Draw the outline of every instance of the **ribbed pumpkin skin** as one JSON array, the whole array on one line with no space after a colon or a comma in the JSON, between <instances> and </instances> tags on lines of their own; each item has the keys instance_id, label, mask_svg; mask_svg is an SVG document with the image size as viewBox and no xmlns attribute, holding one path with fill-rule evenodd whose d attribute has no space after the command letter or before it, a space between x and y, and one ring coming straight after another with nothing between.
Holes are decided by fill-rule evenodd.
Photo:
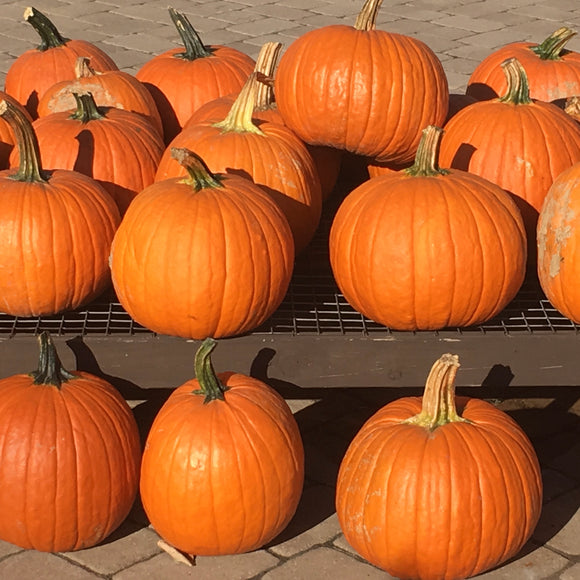
<instances>
[{"instance_id":1,"label":"ribbed pumpkin skin","mask_svg":"<svg viewBox=\"0 0 580 580\"><path fill-rule=\"evenodd\" d=\"M538 251L538 277L543 290L553 306L566 317L576 322L580 322L580 261L580 233L577 226L577 218L580 201L580 162L560 174L549 189L539 216L537 233Z\"/></svg>"},{"instance_id":2,"label":"ribbed pumpkin skin","mask_svg":"<svg viewBox=\"0 0 580 580\"><path fill-rule=\"evenodd\" d=\"M84 372L76 372L76 378L63 385L61 389L48 385L33 385L31 375L21 374L0 380L0 512L0 538L23 548L51 552L77 550L94 546L116 529L129 513L137 493L141 450L137 425L130 409L119 393L106 381Z\"/></svg>"},{"instance_id":3,"label":"ribbed pumpkin skin","mask_svg":"<svg viewBox=\"0 0 580 580\"><path fill-rule=\"evenodd\" d=\"M406 36L379 30L362 31L346 25L333 25L310 31L295 40L282 55L275 79L275 90L278 107L287 125L308 144L329 146L374 158L382 162L404 163L413 160L421 135L421 131L430 124L441 126L446 118L448 106L448 85L442 66L436 55L421 41Z\"/></svg>"},{"instance_id":4,"label":"ribbed pumpkin skin","mask_svg":"<svg viewBox=\"0 0 580 580\"><path fill-rule=\"evenodd\" d=\"M77 172L65 171L53 171L48 183L21 182L10 178L16 170L0 171L0 226L3 242L0 248L0 311L16 316L36 316L74 309L89 302L103 292L110 283L108 258L114 233L120 221L119 212L111 197L93 180Z\"/></svg>"},{"instance_id":5,"label":"ribbed pumpkin skin","mask_svg":"<svg viewBox=\"0 0 580 580\"><path fill-rule=\"evenodd\" d=\"M27 50L14 60L6 74L5 83L5 91L25 106L34 119L38 116L37 110L38 104L45 91L58 82L75 78L75 64L78 57L90 57L93 68L98 71L118 70L117 66L109 56L90 42L79 40L69 40L65 45L41 51L34 49Z\"/></svg>"},{"instance_id":6,"label":"ribbed pumpkin skin","mask_svg":"<svg viewBox=\"0 0 580 580\"><path fill-rule=\"evenodd\" d=\"M250 179L264 188L286 216L292 230L297 254L301 252L312 239L320 221L322 209L322 194L318 174L312 158L303 142L288 128L276 123L257 124L264 135L248 132L224 131L207 123L191 126L179 134L165 151L159 164L155 181L186 175L185 169L171 156L171 147L187 147L202 157L212 172L238 174Z\"/></svg>"},{"instance_id":7,"label":"ribbed pumpkin skin","mask_svg":"<svg viewBox=\"0 0 580 580\"><path fill-rule=\"evenodd\" d=\"M526 243L523 222L514 202L498 187L474 175L452 170L450 174L426 177L411 177L402 172L395 172L370 179L353 190L341 204L332 224L329 242L330 260L335 279L346 299L355 309L374 321L397 330L430 330L454 326L465 327L486 321L502 310L517 293L525 277Z\"/></svg>"},{"instance_id":8,"label":"ribbed pumpkin skin","mask_svg":"<svg viewBox=\"0 0 580 580\"><path fill-rule=\"evenodd\" d=\"M285 401L274 391L258 380L240 374L221 373L217 376L228 389L225 393L225 401L216 400L204 405L204 396L192 392L200 388L197 380L189 381L174 391L156 417L147 440L143 457L141 476L141 495L144 508L155 530L169 543L187 553L197 555L217 555L247 552L263 546L285 528L294 514L301 495L304 473L304 453L297 425Z\"/></svg>"},{"instance_id":9,"label":"ribbed pumpkin skin","mask_svg":"<svg viewBox=\"0 0 580 580\"><path fill-rule=\"evenodd\" d=\"M159 162L164 150L164 146L161 136L149 120L135 113L110 107L103 110L104 117L84 123L70 118L70 112L55 113L35 120L33 124L38 140L43 164L46 168L75 170L92 177L100 183L114 199L122 216L133 198L145 187L153 183ZM11 161L12 166L18 164L18 157L15 151Z\"/></svg>"},{"instance_id":10,"label":"ribbed pumpkin skin","mask_svg":"<svg viewBox=\"0 0 580 580\"><path fill-rule=\"evenodd\" d=\"M473 423L450 423L432 430L400 423L421 411L421 398L408 397L389 403L369 419L352 441L341 464L336 491L338 519L347 540L358 553L396 578L414 580L462 580L492 567L516 555L533 532L539 517L542 503L542 480L536 455L526 435L510 417L484 401L457 397L460 415Z\"/></svg>"},{"instance_id":11,"label":"ribbed pumpkin skin","mask_svg":"<svg viewBox=\"0 0 580 580\"><path fill-rule=\"evenodd\" d=\"M113 283L121 304L137 322L159 333L197 339L237 335L254 329L267 319L281 303L289 285L293 269L294 249L290 229L283 215L267 195L246 178L231 175L224 178L225 188L206 188L195 194L190 186L179 183L180 178L169 179L149 186L131 204L114 239L111 255L111 266Z\"/></svg>"}]
</instances>

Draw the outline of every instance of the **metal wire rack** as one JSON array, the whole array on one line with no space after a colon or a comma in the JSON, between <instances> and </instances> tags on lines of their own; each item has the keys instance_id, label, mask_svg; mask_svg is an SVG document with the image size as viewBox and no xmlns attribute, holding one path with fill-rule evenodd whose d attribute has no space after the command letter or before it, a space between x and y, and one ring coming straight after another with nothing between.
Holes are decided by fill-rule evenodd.
<instances>
[{"instance_id":1,"label":"metal wire rack","mask_svg":"<svg viewBox=\"0 0 580 580\"><path fill-rule=\"evenodd\" d=\"M285 299L271 318L252 334L320 335L324 334L390 336L399 333L366 318L352 308L340 292L334 280L328 257L328 236L333 216L343 196L336 194L327 204L318 232L308 248L297 260L293 277ZM0 313L0 336L13 336L25 334L37 334L45 330L57 335L70 334L87 335L92 334L109 335L154 333L135 322L122 307L114 293L111 289L85 308L56 315L31 318L19 318ZM482 325L467 328L445 329L446 332L469 333L500 333L567 332L578 333L580 327L562 315L552 306L543 293L536 277L529 277L513 301L498 316ZM420 331L421 334L438 334L438 331Z\"/></svg>"}]
</instances>

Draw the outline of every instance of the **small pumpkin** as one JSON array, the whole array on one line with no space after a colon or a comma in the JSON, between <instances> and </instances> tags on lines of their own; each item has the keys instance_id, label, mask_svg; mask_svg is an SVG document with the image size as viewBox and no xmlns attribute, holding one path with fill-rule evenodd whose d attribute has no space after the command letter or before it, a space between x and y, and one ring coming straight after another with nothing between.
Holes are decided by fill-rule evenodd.
<instances>
[{"instance_id":1,"label":"small pumpkin","mask_svg":"<svg viewBox=\"0 0 580 580\"><path fill-rule=\"evenodd\" d=\"M154 528L169 544L187 554L207 556L243 553L262 547L285 528L294 514L301 496L304 477L304 451L297 424L286 402L276 391L257 379L234 372L215 373L210 356L217 342L208 338L203 341L195 356L195 378L178 387L170 396L156 416L146 441L142 464L140 489L144 509Z\"/></svg>"},{"instance_id":2,"label":"small pumpkin","mask_svg":"<svg viewBox=\"0 0 580 580\"><path fill-rule=\"evenodd\" d=\"M205 45L185 15L170 7L169 14L180 36L185 48L172 48L148 60L136 73L135 77L146 86L154 98L163 123L165 144L169 144L194 112L206 102L239 90L255 66L255 61L243 52L230 47L218 45Z\"/></svg>"},{"instance_id":3,"label":"small pumpkin","mask_svg":"<svg viewBox=\"0 0 580 580\"><path fill-rule=\"evenodd\" d=\"M290 226L279 208L263 190L248 179L234 174L212 174L198 156L185 149L175 149L172 153L187 171L187 176L168 179L154 183L142 191L130 205L114 238L111 253L112 279L119 301L135 321L156 332L187 338L202 339L209 336L217 338L250 332L264 322L281 303L289 286L294 264L294 248Z\"/></svg>"},{"instance_id":4,"label":"small pumpkin","mask_svg":"<svg viewBox=\"0 0 580 580\"><path fill-rule=\"evenodd\" d=\"M128 515L137 494L140 468L141 448L137 424L130 408L118 391L104 379L82 371L70 372L63 368L50 335L45 331L39 335L40 351L38 369L30 374L17 374L0 380L0 478L2 482L0 489L0 539L23 548L49 552L73 551L93 547L114 531Z\"/></svg>"},{"instance_id":5,"label":"small pumpkin","mask_svg":"<svg viewBox=\"0 0 580 580\"><path fill-rule=\"evenodd\" d=\"M471 326L487 321L497 314L515 297L525 278L527 245L522 217L511 197L494 183L467 172L439 168L437 155L442 130L430 125L424 131L414 165L410 168L372 178L358 186L345 197L332 222L329 241L330 264L337 284L346 299L356 310L372 320L396 330L414 331Z\"/></svg>"},{"instance_id":6,"label":"small pumpkin","mask_svg":"<svg viewBox=\"0 0 580 580\"><path fill-rule=\"evenodd\" d=\"M5 91L25 106L34 120L38 116L37 109L39 101L46 90L56 83L65 80L74 79L76 59L80 56L90 57L94 69L99 71L118 70L117 65L104 51L91 42L63 37L50 19L45 15L33 7L26 7L24 14L24 19L31 24L42 40L40 45L21 54L12 62L6 74L5 81Z\"/></svg>"},{"instance_id":7,"label":"small pumpkin","mask_svg":"<svg viewBox=\"0 0 580 580\"><path fill-rule=\"evenodd\" d=\"M538 458L526 434L510 416L487 402L473 398L455 396L455 382L459 361L456 355L444 354L433 366L427 379L423 397L405 397L387 404L369 419L352 440L340 465L336 490L336 506L339 523L349 544L365 559L397 578L412 580L462 580L494 567L517 555L532 534L540 516L542 505L542 480Z\"/></svg>"},{"instance_id":8,"label":"small pumpkin","mask_svg":"<svg viewBox=\"0 0 580 580\"><path fill-rule=\"evenodd\" d=\"M20 161L18 168L0 171L0 229L3 233L0 248L0 310L13 316L37 316L75 309L97 297L111 284L108 259L114 233L120 222L120 214L112 198L98 182L78 172L62 170L44 171L41 165L38 142L28 116L8 100L0 101L0 116L10 124L15 134Z\"/></svg>"}]
</instances>

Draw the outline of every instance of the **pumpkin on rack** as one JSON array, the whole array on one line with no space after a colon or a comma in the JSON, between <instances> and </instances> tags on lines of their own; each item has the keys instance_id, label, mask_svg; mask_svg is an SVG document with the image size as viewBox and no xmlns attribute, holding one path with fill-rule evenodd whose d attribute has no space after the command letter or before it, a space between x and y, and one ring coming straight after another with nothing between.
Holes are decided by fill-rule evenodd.
<instances>
[{"instance_id":1,"label":"pumpkin on rack","mask_svg":"<svg viewBox=\"0 0 580 580\"><path fill-rule=\"evenodd\" d=\"M137 71L136 76L150 91L156 103L163 123L165 144L167 144L174 138L197 108L214 99L239 90L255 66L255 60L237 49L219 45L205 46L185 14L180 13L173 8L169 8L169 14L180 36L185 48L172 48L150 59Z\"/></svg>"},{"instance_id":2,"label":"pumpkin on rack","mask_svg":"<svg viewBox=\"0 0 580 580\"><path fill-rule=\"evenodd\" d=\"M36 137L28 116L8 100L0 101L0 116L12 125L19 153L19 168L0 171L0 228L2 232L2 243L0 247L0 311L15 316L25 317L55 314L80 307L100 295L111 284L108 260L113 236L120 221L119 211L111 197L98 182L80 172L63 170L43 171Z\"/></svg>"},{"instance_id":3,"label":"pumpkin on rack","mask_svg":"<svg viewBox=\"0 0 580 580\"><path fill-rule=\"evenodd\" d=\"M393 329L410 331L472 326L488 320L500 312L516 295L524 280L526 263L526 236L522 218L512 198L498 186L475 175L462 171L441 169L438 164L438 150L442 130L430 125L424 131L414 165L410 168L372 178L350 192L337 211L331 227L329 242L330 261L336 282L347 301L358 311L370 319Z\"/></svg>"},{"instance_id":4,"label":"pumpkin on rack","mask_svg":"<svg viewBox=\"0 0 580 580\"><path fill-rule=\"evenodd\" d=\"M294 514L301 496L304 477L304 450L297 424L288 405L276 391L255 378L232 372L215 373L210 356L216 345L215 339L205 339L195 355L195 378L178 387L170 396L156 416L146 441L142 464L140 489L144 509L154 528L164 540L177 549L191 555L221 555L242 553L261 548L285 528Z\"/></svg>"},{"instance_id":5,"label":"pumpkin on rack","mask_svg":"<svg viewBox=\"0 0 580 580\"><path fill-rule=\"evenodd\" d=\"M78 107L73 93L91 93L97 106L104 107L114 107L138 113L149 119L162 136L163 128L160 116L152 96L143 84L130 74L120 70L99 72L92 68L89 57L78 57L75 66L75 78L57 83L46 90L38 105L38 116L45 116L52 113L73 111Z\"/></svg>"},{"instance_id":6,"label":"pumpkin on rack","mask_svg":"<svg viewBox=\"0 0 580 580\"><path fill-rule=\"evenodd\" d=\"M98 107L91 93L87 92L72 93L76 103L76 110L54 113L36 119L33 124L37 137L44 166L53 169L73 169L94 178L106 189L116 202L122 216L132 200L140 191L153 182L164 148L162 137L150 120L137 113L113 107ZM10 162L14 165L19 161L16 150Z\"/></svg>"},{"instance_id":7,"label":"pumpkin on rack","mask_svg":"<svg viewBox=\"0 0 580 580\"><path fill-rule=\"evenodd\" d=\"M40 350L38 369L31 373L14 375L0 380L0 479L0 539L23 548L49 552L73 551L93 547L104 539L120 525L129 513L138 491L141 451L138 427L130 408L118 391L104 379L82 371L69 372L63 368L51 338L46 331L39 336Z\"/></svg>"},{"instance_id":8,"label":"pumpkin on rack","mask_svg":"<svg viewBox=\"0 0 580 580\"><path fill-rule=\"evenodd\" d=\"M37 117L37 109L39 101L46 90L56 83L64 80L75 79L75 63L79 56L90 57L94 69L99 71L118 70L117 64L102 50L92 43L82 40L73 40L63 37L49 18L33 7L27 7L24 13L24 19L32 25L41 38L41 44L36 48L28 50L18 56L12 63L6 74L5 81L5 91L26 107L33 119Z\"/></svg>"},{"instance_id":9,"label":"pumpkin on rack","mask_svg":"<svg viewBox=\"0 0 580 580\"><path fill-rule=\"evenodd\" d=\"M144 189L132 202L115 236L111 252L111 267L113 283L120 302L134 320L155 332L187 338L202 339L209 336L216 338L243 334L256 328L272 314L283 300L291 279L294 261L294 246L288 222L278 207L264 191L248 179L234 174L212 174L198 156L185 149L173 149L173 155L186 170L187 175L157 182Z\"/></svg>"},{"instance_id":10,"label":"pumpkin on rack","mask_svg":"<svg viewBox=\"0 0 580 580\"><path fill-rule=\"evenodd\" d=\"M568 27L560 27L539 44L531 42L518 42L510 43L494 51L481 62L472 73L468 83L466 93L480 101L498 98L506 94L508 84L501 65L507 59L516 57L525 70L528 78L530 98L547 102L562 101L571 96L580 95L580 53L565 49L566 45L577 33Z\"/></svg>"},{"instance_id":11,"label":"pumpkin on rack","mask_svg":"<svg viewBox=\"0 0 580 580\"><path fill-rule=\"evenodd\" d=\"M322 195L319 177L312 157L305 145L290 129L282 124L253 120L253 114L257 92L261 83L259 73L254 72L250 76L225 118L217 123L207 122L191 125L177 136L166 150L159 164L156 181L184 175L187 170L171 157L171 147L184 147L192 150L202 157L212 172L236 173L252 180L264 189L279 206L289 222L293 235L296 254L302 252L313 238L320 221L322 209Z\"/></svg>"},{"instance_id":12,"label":"pumpkin on rack","mask_svg":"<svg viewBox=\"0 0 580 580\"><path fill-rule=\"evenodd\" d=\"M380 162L403 164L413 160L421 135L421 131L429 124L442 125L447 115L449 93L447 80L441 63L431 49L420 40L407 36L375 29L375 24L381 0L366 0L354 26L338 25L325 26L308 32L293 41L281 57L275 80L275 90L278 107L287 125L309 144L330 146L373 158Z\"/></svg>"}]
</instances>

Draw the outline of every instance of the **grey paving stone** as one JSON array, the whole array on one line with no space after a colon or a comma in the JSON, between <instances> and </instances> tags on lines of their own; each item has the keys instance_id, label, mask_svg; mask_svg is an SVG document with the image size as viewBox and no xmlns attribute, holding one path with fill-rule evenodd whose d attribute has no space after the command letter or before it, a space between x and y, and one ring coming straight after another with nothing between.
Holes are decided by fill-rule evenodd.
<instances>
[{"instance_id":1,"label":"grey paving stone","mask_svg":"<svg viewBox=\"0 0 580 580\"><path fill-rule=\"evenodd\" d=\"M292 22L278 18L263 17L252 21L238 24L233 24L228 27L228 32L231 31L252 36L256 36L275 33L295 27L296 25Z\"/></svg>"},{"instance_id":2,"label":"grey paving stone","mask_svg":"<svg viewBox=\"0 0 580 580\"><path fill-rule=\"evenodd\" d=\"M101 577L68 561L61 557L48 553L43 553L32 550L19 552L0 561L0 578L8 580L54 580L58 579L75 580L95 580Z\"/></svg>"},{"instance_id":3,"label":"grey paving stone","mask_svg":"<svg viewBox=\"0 0 580 580\"><path fill-rule=\"evenodd\" d=\"M437 24L458 29L462 31L473 32L477 33L495 30L502 28L504 25L498 21L494 20L460 15L450 15L433 20L433 24Z\"/></svg>"},{"instance_id":4,"label":"grey paving stone","mask_svg":"<svg viewBox=\"0 0 580 580\"><path fill-rule=\"evenodd\" d=\"M558 579L562 580L578 580L580 577L580 563L571 566L562 572Z\"/></svg>"},{"instance_id":5,"label":"grey paving stone","mask_svg":"<svg viewBox=\"0 0 580 580\"><path fill-rule=\"evenodd\" d=\"M10 543L2 541L0 541L0 559L5 557L16 553L22 551L22 548Z\"/></svg>"},{"instance_id":6,"label":"grey paving stone","mask_svg":"<svg viewBox=\"0 0 580 580\"><path fill-rule=\"evenodd\" d=\"M297 22L312 15L312 11L303 9L299 9L281 5L273 4L267 4L247 8L241 11L241 13L251 15L264 16Z\"/></svg>"}]
</instances>

